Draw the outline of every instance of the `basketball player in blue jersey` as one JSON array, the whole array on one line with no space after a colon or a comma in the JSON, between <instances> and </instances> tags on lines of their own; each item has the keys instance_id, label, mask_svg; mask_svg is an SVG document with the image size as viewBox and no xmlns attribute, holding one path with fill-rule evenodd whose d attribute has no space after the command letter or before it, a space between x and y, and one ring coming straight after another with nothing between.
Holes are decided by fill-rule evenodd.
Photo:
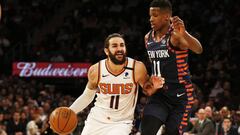
<instances>
[{"instance_id":1,"label":"basketball player in blue jersey","mask_svg":"<svg viewBox=\"0 0 240 135\"><path fill-rule=\"evenodd\" d=\"M108 36L105 41L105 46L104 51L108 58L102 60L95 64L91 66L88 72L88 82L86 88L81 96L75 100L73 104L69 107L76 113L79 113L81 111L91 103L96 95L96 100L93 107L92 107L87 119L83 130L81 135L129 135L133 126L134 112L137 100L138 90L139 85L144 88L143 92L148 95L150 95L163 86L164 79L160 77L153 76L149 79L145 65L141 62L133 59L126 56L126 47L125 42L123 38L120 34L115 33Z\"/></svg>"},{"instance_id":2,"label":"basketball player in blue jersey","mask_svg":"<svg viewBox=\"0 0 240 135\"><path fill-rule=\"evenodd\" d=\"M190 50L197 54L201 54L203 50L200 42L186 31L183 20L182 20L177 16L172 16L172 8L171 3L167 0L153 0L150 4L149 10L151 29L145 36L145 44L149 58L151 62L152 74L156 76L160 76L165 78L165 82L164 86L149 97L149 101L144 110L144 115L142 121L142 135L156 135L160 127L164 124L166 128L166 135L181 135L184 128L187 124L188 116L192 106L193 102L193 86L190 77L188 62L188 51Z\"/></svg>"}]
</instances>

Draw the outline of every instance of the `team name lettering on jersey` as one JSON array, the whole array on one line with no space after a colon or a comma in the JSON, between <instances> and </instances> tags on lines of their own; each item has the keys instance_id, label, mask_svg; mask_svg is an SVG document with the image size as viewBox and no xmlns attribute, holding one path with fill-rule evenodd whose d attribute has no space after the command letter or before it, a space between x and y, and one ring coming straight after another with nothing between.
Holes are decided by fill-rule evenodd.
<instances>
[{"instance_id":1,"label":"team name lettering on jersey","mask_svg":"<svg viewBox=\"0 0 240 135\"><path fill-rule=\"evenodd\" d=\"M123 84L125 83L118 84L102 83L99 84L99 85L101 93L104 94L129 94L131 92L134 85L133 83L129 83Z\"/></svg>"},{"instance_id":2,"label":"team name lettering on jersey","mask_svg":"<svg viewBox=\"0 0 240 135\"><path fill-rule=\"evenodd\" d=\"M168 51L169 50L158 50L156 51L148 51L149 58L165 58L170 57Z\"/></svg>"}]
</instances>

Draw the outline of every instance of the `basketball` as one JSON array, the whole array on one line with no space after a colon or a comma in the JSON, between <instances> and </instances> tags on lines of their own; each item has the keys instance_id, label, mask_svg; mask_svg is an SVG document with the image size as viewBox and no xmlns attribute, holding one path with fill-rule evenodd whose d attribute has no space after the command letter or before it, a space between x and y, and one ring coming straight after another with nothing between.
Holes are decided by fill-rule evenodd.
<instances>
[{"instance_id":1,"label":"basketball","mask_svg":"<svg viewBox=\"0 0 240 135\"><path fill-rule=\"evenodd\" d=\"M67 107L57 107L51 114L49 120L50 126L53 131L59 134L65 134L63 135L70 134L76 128L78 121L76 113L72 111L72 110Z\"/></svg>"}]
</instances>

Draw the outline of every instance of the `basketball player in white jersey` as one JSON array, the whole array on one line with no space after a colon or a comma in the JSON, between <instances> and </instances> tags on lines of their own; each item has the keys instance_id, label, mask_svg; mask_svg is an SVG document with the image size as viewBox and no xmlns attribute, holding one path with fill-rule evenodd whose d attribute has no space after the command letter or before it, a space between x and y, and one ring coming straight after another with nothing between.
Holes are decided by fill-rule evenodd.
<instances>
[{"instance_id":1,"label":"basketball player in white jersey","mask_svg":"<svg viewBox=\"0 0 240 135\"><path fill-rule=\"evenodd\" d=\"M163 87L164 79L160 77L151 77L150 80L145 66L142 62L126 57L126 49L125 42L123 38L120 34L115 33L108 36L105 41L105 46L104 50L106 55L108 56L107 59L102 60L94 65L91 66L88 72L88 82L86 88L83 93L70 107L75 113L79 113L92 102L96 93L96 101L88 116L87 120L85 122L85 126L82 132L82 135L127 135L131 132L134 115L134 110L136 105L138 92L138 84L144 89L143 92L147 95L154 93L157 89Z\"/></svg>"}]
</instances>

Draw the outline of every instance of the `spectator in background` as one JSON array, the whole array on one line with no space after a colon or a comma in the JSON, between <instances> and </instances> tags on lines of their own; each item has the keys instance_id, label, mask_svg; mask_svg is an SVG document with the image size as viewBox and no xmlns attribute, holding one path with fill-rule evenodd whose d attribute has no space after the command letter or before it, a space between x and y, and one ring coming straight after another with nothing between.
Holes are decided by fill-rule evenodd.
<instances>
[{"instance_id":1,"label":"spectator in background","mask_svg":"<svg viewBox=\"0 0 240 135\"><path fill-rule=\"evenodd\" d=\"M26 128L24 124L22 123L21 118L20 112L16 111L14 112L13 113L12 118L7 125L7 131L8 135L17 135L15 134L20 135L24 135L25 128Z\"/></svg>"},{"instance_id":2,"label":"spectator in background","mask_svg":"<svg viewBox=\"0 0 240 135\"><path fill-rule=\"evenodd\" d=\"M212 118L213 112L211 107L210 106L206 106L205 108L206 118L207 118L211 120L212 120Z\"/></svg>"},{"instance_id":3,"label":"spectator in background","mask_svg":"<svg viewBox=\"0 0 240 135\"><path fill-rule=\"evenodd\" d=\"M4 113L0 111L0 130L3 132L5 132L7 127L6 126L7 123L6 122L4 119Z\"/></svg>"},{"instance_id":4,"label":"spectator in background","mask_svg":"<svg viewBox=\"0 0 240 135\"><path fill-rule=\"evenodd\" d=\"M222 128L220 128L220 130L218 134L219 135L238 135L238 130L237 132L236 126L235 128L232 124L232 120L231 117L224 117L222 123Z\"/></svg>"},{"instance_id":5,"label":"spectator in background","mask_svg":"<svg viewBox=\"0 0 240 135\"><path fill-rule=\"evenodd\" d=\"M238 130L238 134L240 134L240 110L237 110L234 116L233 115L234 125Z\"/></svg>"},{"instance_id":6,"label":"spectator in background","mask_svg":"<svg viewBox=\"0 0 240 135\"><path fill-rule=\"evenodd\" d=\"M26 132L26 127L29 120L26 113L27 112L23 112L22 110L21 115L21 121L24 127L25 127L24 130L24 135Z\"/></svg>"},{"instance_id":7,"label":"spectator in background","mask_svg":"<svg viewBox=\"0 0 240 135\"><path fill-rule=\"evenodd\" d=\"M201 109L203 108L199 109L198 113L197 114L198 119L193 127L193 129L189 132L184 133L183 135L196 135L194 134L199 135L214 135L214 125L211 120L206 117L206 113L205 109Z\"/></svg>"},{"instance_id":8,"label":"spectator in background","mask_svg":"<svg viewBox=\"0 0 240 135\"><path fill-rule=\"evenodd\" d=\"M139 130L136 131L142 132L141 131L141 120L143 115L143 111L145 106L147 103L147 97L146 96L142 96L142 98L141 96L139 102L136 106L135 114L136 116L135 115L135 120L134 127Z\"/></svg>"},{"instance_id":9,"label":"spectator in background","mask_svg":"<svg viewBox=\"0 0 240 135\"><path fill-rule=\"evenodd\" d=\"M227 106L229 108L236 108L235 106L237 105L233 104L235 102L233 102L235 97L234 96L232 93L231 84L229 81L224 81L222 84L223 92L219 93L216 98L218 99L218 102L219 106Z\"/></svg>"},{"instance_id":10,"label":"spectator in background","mask_svg":"<svg viewBox=\"0 0 240 135\"><path fill-rule=\"evenodd\" d=\"M32 120L27 123L27 125L26 129L27 135L40 135L41 131L41 127L38 126L38 123L41 122L40 114L39 113L37 109L35 111L34 109L34 113L33 111L31 118L32 116Z\"/></svg>"},{"instance_id":11,"label":"spectator in background","mask_svg":"<svg viewBox=\"0 0 240 135\"><path fill-rule=\"evenodd\" d=\"M4 130L0 128L0 135L7 135L7 134Z\"/></svg>"},{"instance_id":12,"label":"spectator in background","mask_svg":"<svg viewBox=\"0 0 240 135\"><path fill-rule=\"evenodd\" d=\"M220 111L220 113L222 117L222 118L229 117L230 117L231 113L230 115L230 111L227 106L223 106Z\"/></svg>"},{"instance_id":13,"label":"spectator in background","mask_svg":"<svg viewBox=\"0 0 240 135\"><path fill-rule=\"evenodd\" d=\"M213 114L212 120L215 128L215 133L214 131L215 135L218 135L219 130L221 129L221 125L222 117L219 111L215 111Z\"/></svg>"}]
</instances>

